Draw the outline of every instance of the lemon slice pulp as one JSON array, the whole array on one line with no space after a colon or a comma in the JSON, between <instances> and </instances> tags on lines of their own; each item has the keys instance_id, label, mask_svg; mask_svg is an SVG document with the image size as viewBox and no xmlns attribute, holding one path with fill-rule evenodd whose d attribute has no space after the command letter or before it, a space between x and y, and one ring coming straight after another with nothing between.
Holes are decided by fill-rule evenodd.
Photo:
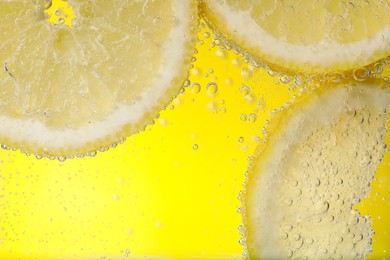
<instances>
[{"instance_id":1,"label":"lemon slice pulp","mask_svg":"<svg viewBox=\"0 0 390 260\"><path fill-rule=\"evenodd\" d=\"M141 129L156 116L159 110L163 108L178 91L185 78L195 42L191 28L196 24L196 2L188 0L146 1L87 1L79 0L57 1L34 0L0 1L0 104L0 143L5 147L11 147L41 155L59 156L83 154L112 144Z\"/></svg>"},{"instance_id":2,"label":"lemon slice pulp","mask_svg":"<svg viewBox=\"0 0 390 260\"><path fill-rule=\"evenodd\" d=\"M309 0L296 1L294 0L278 1L258 0L260 1L240 0L202 0L204 14L214 27L232 41L266 62L290 69L314 72L321 72L341 70L347 70L364 66L390 55L390 3L386 1L372 1L354 0L350 1L326 0L315 1Z\"/></svg>"},{"instance_id":3,"label":"lemon slice pulp","mask_svg":"<svg viewBox=\"0 0 390 260\"><path fill-rule=\"evenodd\" d=\"M247 243L249 255L255 259L274 259L295 258L299 259L346 258L355 258L364 259L369 253L371 249L372 232L370 219L352 208L363 198L368 196L370 183L376 171L385 149L386 124L390 102L390 89L381 82L347 83L336 86L329 86L316 93L311 93L285 112L277 129L271 130L269 140L263 147L259 156L250 170L247 188L245 220L247 227Z\"/></svg>"}]
</instances>

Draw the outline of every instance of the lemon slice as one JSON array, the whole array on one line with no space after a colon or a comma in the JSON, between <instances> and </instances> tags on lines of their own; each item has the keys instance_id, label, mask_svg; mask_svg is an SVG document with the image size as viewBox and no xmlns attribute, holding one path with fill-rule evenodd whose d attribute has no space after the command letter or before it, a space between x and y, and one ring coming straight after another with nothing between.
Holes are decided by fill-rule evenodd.
<instances>
[{"instance_id":1,"label":"lemon slice","mask_svg":"<svg viewBox=\"0 0 390 260\"><path fill-rule=\"evenodd\" d=\"M307 0L297 1L293 0L277 1L261 0L257 1L243 0L202 0L204 14L214 27L230 40L241 46L251 53L272 64L291 69L318 72L341 70L346 70L364 66L390 55L390 4L386 1L374 1L354 0L348 1L330 0L321 0L317 1Z\"/></svg>"},{"instance_id":2,"label":"lemon slice","mask_svg":"<svg viewBox=\"0 0 390 260\"><path fill-rule=\"evenodd\" d=\"M247 227L247 244L249 255L255 259L283 259L289 257L299 259L345 258L349 259L356 258L362 259L368 255L371 249L372 232L370 218L361 216L353 207L363 198L368 196L371 182L385 149L386 124L390 102L390 89L381 82L349 83L325 88L316 93L311 93L286 111L277 128L271 130L268 142L260 149L261 153L250 170L245 202L246 206L245 219Z\"/></svg>"},{"instance_id":3,"label":"lemon slice","mask_svg":"<svg viewBox=\"0 0 390 260\"><path fill-rule=\"evenodd\" d=\"M196 2L188 0L144 1L118 1L114 0L96 1L70 0L66 1L20 0L18 1L0 1L0 108L0 143L5 147L15 148L40 155L57 156L83 154L108 146L141 129L157 115L158 111L164 107L178 91L184 81L195 43L193 29L197 22L196 14L197 10Z\"/></svg>"}]
</instances>

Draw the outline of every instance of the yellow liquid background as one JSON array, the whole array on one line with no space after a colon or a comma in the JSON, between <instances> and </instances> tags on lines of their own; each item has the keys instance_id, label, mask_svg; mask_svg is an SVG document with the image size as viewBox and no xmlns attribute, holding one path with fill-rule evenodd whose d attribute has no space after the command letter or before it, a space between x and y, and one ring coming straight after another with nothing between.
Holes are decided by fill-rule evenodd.
<instances>
[{"instance_id":1,"label":"yellow liquid background","mask_svg":"<svg viewBox=\"0 0 390 260\"><path fill-rule=\"evenodd\" d=\"M92 157L68 160L64 162L37 159L14 151L0 150L0 259L123 259L147 257L199 259L241 259L244 247L239 243L240 238L239 227L242 223L240 211L241 204L238 198L249 162L256 146L263 136L262 129L272 110L277 109L293 99L300 91L280 82L277 77L272 77L264 70L256 69L238 54L219 47L210 30L202 21L198 35L197 53L185 88L146 130L130 137L116 148ZM372 259L390 257L390 153L387 151L374 181L370 198L364 200L356 207L364 214L370 214L375 232ZM201 86L198 94L196 82ZM386 141L390 145L390 134Z\"/></svg>"}]
</instances>

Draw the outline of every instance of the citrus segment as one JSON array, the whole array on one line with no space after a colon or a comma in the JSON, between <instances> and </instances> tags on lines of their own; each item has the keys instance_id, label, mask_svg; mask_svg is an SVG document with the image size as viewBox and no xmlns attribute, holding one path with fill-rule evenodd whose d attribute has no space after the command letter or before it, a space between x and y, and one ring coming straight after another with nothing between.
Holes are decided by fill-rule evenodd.
<instances>
[{"instance_id":1,"label":"citrus segment","mask_svg":"<svg viewBox=\"0 0 390 260\"><path fill-rule=\"evenodd\" d=\"M328 1L324 0L316 1L307 0L301 1L290 0L284 1L272 1L264 0L256 1L224 0L220 1L208 0L203 0L203 10L207 20L219 31L232 41L246 49L250 53L268 62L285 68L315 72L342 70L347 70L364 66L390 55L390 3L386 1L370 1L356 0L345 2L336 0Z\"/></svg>"},{"instance_id":2,"label":"citrus segment","mask_svg":"<svg viewBox=\"0 0 390 260\"><path fill-rule=\"evenodd\" d=\"M268 140L260 150L259 156L250 170L247 190L245 219L247 226L247 243L249 255L255 259L266 259L270 258L281 259L289 257L302 259L343 258L364 258L370 253L372 236L371 221L368 216L362 216L354 207L361 199L368 196L372 179L383 156L385 148L386 124L390 102L390 89L381 82L371 82L366 84L348 83L337 86L326 87L318 92L308 94L280 116L278 128L272 129Z\"/></svg>"},{"instance_id":3,"label":"citrus segment","mask_svg":"<svg viewBox=\"0 0 390 260\"><path fill-rule=\"evenodd\" d=\"M194 42L192 28L196 23L196 1L181 1L177 0L163 1L65 1L24 0L20 1L1 1L0 6L0 63L3 68L0 72L0 144L44 155L71 155L88 152L102 147L106 147L139 130L155 117L159 110L163 108L178 91L185 78L185 74L191 58Z\"/></svg>"}]
</instances>

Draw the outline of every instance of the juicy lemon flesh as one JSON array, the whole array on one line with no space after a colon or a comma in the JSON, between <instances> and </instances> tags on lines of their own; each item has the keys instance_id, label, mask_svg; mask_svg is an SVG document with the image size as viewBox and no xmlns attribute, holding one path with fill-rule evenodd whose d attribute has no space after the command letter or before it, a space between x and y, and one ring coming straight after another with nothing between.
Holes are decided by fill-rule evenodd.
<instances>
[{"instance_id":1,"label":"juicy lemon flesh","mask_svg":"<svg viewBox=\"0 0 390 260\"><path fill-rule=\"evenodd\" d=\"M165 106L180 87L185 78L185 66L189 63L191 46L190 27L195 21L188 22L195 11L194 3L187 2L183 4L177 1L101 1L94 3L87 1L69 1L69 6L64 6L62 1L53 1L51 6L45 1L24 1L0 2L0 63L4 68L0 73L0 107L4 118L26 121L41 125L49 132L60 132L64 130L77 130L86 126L92 126L98 122L103 122L119 108L128 108L128 113L137 119L117 119L124 121L116 129L107 131L95 140L69 140L68 147L53 147L49 144L40 143L38 133L33 133L36 140L31 141L27 130L26 137L14 140L12 136L0 136L0 143L34 152L45 150L55 154L70 148L84 152L96 149L103 145L107 145L141 128L155 116L161 108ZM166 46L167 43L176 44L173 28L180 23L186 23L184 37L177 39L177 49L182 50L182 57L176 58L177 65L173 68L167 65L169 57L165 54L174 46ZM175 12L182 11L177 5L186 6L187 10L181 15ZM168 81L161 80L162 74L168 74ZM142 95L153 96L150 100L144 100ZM84 138L75 133L73 139ZM165 73L164 69L173 70Z\"/></svg>"},{"instance_id":2,"label":"juicy lemon flesh","mask_svg":"<svg viewBox=\"0 0 390 260\"><path fill-rule=\"evenodd\" d=\"M363 216L353 207L362 199L369 196L371 182L385 151L386 123L390 101L389 90L383 87L383 83L359 84L354 83L348 86L329 87L300 101L280 119L280 125L271 132L267 146L263 147L259 156L250 172L248 185L246 205L246 222L248 229L247 245L250 256L256 259L273 257L280 258L322 258L328 255L347 258L364 258L370 253L373 233L369 216Z\"/></svg>"},{"instance_id":3,"label":"juicy lemon flesh","mask_svg":"<svg viewBox=\"0 0 390 260\"><path fill-rule=\"evenodd\" d=\"M155 28L152 16L136 18L141 11L143 2L128 4L121 8L113 1L104 1L98 6L85 3L73 9L79 12L77 23L72 30L65 27L54 28L44 20L34 22L35 14L32 10L38 7L31 1L5 3L8 8L0 8L4 13L0 14L1 24L10 30L2 30L2 38L7 39L1 52L2 64L7 64L7 71L3 71L2 94L9 98L3 100L5 112L10 116L37 120L53 127L65 127L70 124L76 127L86 123L86 118L93 120L101 120L114 109L117 103L130 102L149 86L154 79L148 76L158 70L162 57L158 44L163 44L165 35L169 35L170 23L162 24L161 28ZM168 8L162 8L162 2L152 2L147 8L158 10L156 16L169 21L171 13ZM22 19L24 23L15 27L15 20ZM127 21L129 17L134 17L133 21ZM154 40L157 44L147 44ZM106 23L110 17L112 22ZM20 17L22 12L26 17Z\"/></svg>"}]
</instances>

